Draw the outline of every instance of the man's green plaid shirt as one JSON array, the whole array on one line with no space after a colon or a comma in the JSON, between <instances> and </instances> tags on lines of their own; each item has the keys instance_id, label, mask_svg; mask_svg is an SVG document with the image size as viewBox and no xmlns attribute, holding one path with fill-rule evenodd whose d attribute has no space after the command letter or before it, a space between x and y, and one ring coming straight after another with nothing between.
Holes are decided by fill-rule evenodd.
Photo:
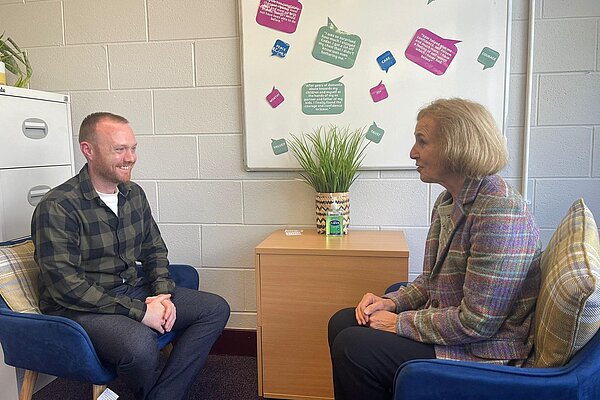
<instances>
[{"instance_id":1,"label":"man's green plaid shirt","mask_svg":"<svg viewBox=\"0 0 600 400\"><path fill-rule=\"evenodd\" d=\"M99 313L123 314L139 321L143 319L146 308L144 302L121 295L112 295L109 290L125 283L134 286L149 282L153 294L171 293L175 285L169 277L167 251L145 195L140 186L132 182L118 185L118 217L106 206L92 186L86 164L77 175L47 193L36 208L32 220L32 238L35 244L35 258L41 269L40 308L43 312L58 312L62 309ZM136 261L141 262L144 270L144 283L137 273Z\"/></svg>"}]
</instances>

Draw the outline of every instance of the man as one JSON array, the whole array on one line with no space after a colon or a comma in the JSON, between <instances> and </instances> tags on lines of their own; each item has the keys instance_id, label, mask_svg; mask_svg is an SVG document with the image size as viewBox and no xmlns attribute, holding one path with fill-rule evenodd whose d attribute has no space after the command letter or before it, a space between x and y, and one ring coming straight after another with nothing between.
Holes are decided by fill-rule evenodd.
<instances>
[{"instance_id":1,"label":"man","mask_svg":"<svg viewBox=\"0 0 600 400\"><path fill-rule=\"evenodd\" d=\"M79 174L50 191L36 207L32 220L32 237L35 244L35 257L41 269L40 309L45 313L67 317L79 323L88 334L100 358L116 366L118 374L139 399L183 399L203 366L211 347L224 328L229 316L229 306L222 298L214 294L177 287L169 277L167 251L143 190L131 180L131 171L136 161L136 138L126 118L109 113L93 113L83 120L79 135L80 148L87 161ZM158 335L172 330L180 332L179 338L163 370L159 366ZM136 262L141 262L145 278L138 276Z\"/></svg>"}]
</instances>

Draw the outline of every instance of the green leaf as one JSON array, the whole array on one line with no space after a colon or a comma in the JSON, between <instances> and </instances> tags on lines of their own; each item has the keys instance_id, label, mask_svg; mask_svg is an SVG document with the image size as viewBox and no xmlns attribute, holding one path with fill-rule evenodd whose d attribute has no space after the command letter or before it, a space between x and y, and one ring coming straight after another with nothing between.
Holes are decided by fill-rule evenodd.
<instances>
[{"instance_id":1,"label":"green leaf","mask_svg":"<svg viewBox=\"0 0 600 400\"><path fill-rule=\"evenodd\" d=\"M309 133L298 136L291 134L291 139L288 144L293 154L303 170L300 174L305 182L311 186L318 192L347 192L358 176L357 172L366 156L365 150L370 142L365 140L364 128L352 130L348 127L340 127L331 125L326 128L321 126Z\"/></svg>"},{"instance_id":2,"label":"green leaf","mask_svg":"<svg viewBox=\"0 0 600 400\"><path fill-rule=\"evenodd\" d=\"M29 83L32 73L32 68L26 53L20 49L16 42L9 37L4 40L5 32L0 35L0 61L4 62L7 71L16 76L15 86L20 87L26 87Z\"/></svg>"}]
</instances>

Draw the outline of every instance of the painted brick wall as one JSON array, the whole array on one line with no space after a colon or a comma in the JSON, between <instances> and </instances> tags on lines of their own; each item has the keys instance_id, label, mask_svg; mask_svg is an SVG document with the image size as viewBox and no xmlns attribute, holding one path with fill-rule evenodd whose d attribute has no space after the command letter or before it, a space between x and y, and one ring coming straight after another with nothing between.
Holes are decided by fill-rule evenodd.
<instances>
[{"instance_id":1,"label":"painted brick wall","mask_svg":"<svg viewBox=\"0 0 600 400\"><path fill-rule=\"evenodd\" d=\"M255 329L254 247L274 229L289 226L313 226L313 191L297 180L296 174L286 172L250 172L244 171L241 105L241 78L239 50L238 6L237 0L0 0L0 27L28 51L35 71L31 88L70 94L74 135L84 115L103 109L127 116L139 138L139 160L133 175L146 191L169 249L172 262L190 263L200 269L202 289L222 294L233 307L229 327ZM596 0L537 0L534 95L528 195L546 242L573 199L583 197L600 220L600 3ZM431 206L441 187L420 183L416 171L365 171L352 188L352 227L366 229L404 229L411 249L410 279L419 274ZM507 135L512 161L503 173L514 186L520 187L524 114L528 0L513 0L512 49ZM77 153L77 168L85 161Z\"/></svg>"}]
</instances>

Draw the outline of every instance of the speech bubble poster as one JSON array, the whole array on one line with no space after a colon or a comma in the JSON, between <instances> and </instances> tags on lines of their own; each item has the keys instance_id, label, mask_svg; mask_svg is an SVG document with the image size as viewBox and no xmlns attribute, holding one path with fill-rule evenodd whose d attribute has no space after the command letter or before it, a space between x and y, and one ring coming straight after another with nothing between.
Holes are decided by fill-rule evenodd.
<instances>
[{"instance_id":1,"label":"speech bubble poster","mask_svg":"<svg viewBox=\"0 0 600 400\"><path fill-rule=\"evenodd\" d=\"M456 44L462 42L458 40L445 39L423 27L417 30L405 52L406 58L427 70L436 75L443 75L451 64L458 51Z\"/></svg>"},{"instance_id":2,"label":"speech bubble poster","mask_svg":"<svg viewBox=\"0 0 600 400\"><path fill-rule=\"evenodd\" d=\"M370 94L374 102L378 102L387 98L388 98L388 94L387 89L385 85L381 80L378 84L370 89Z\"/></svg>"},{"instance_id":3,"label":"speech bubble poster","mask_svg":"<svg viewBox=\"0 0 600 400\"><path fill-rule=\"evenodd\" d=\"M492 68L495 64L500 54L496 51L490 48L486 47L484 47L481 52L477 60L479 63L483 65L483 69L486 70L484 69Z\"/></svg>"},{"instance_id":4,"label":"speech bubble poster","mask_svg":"<svg viewBox=\"0 0 600 400\"><path fill-rule=\"evenodd\" d=\"M418 110L436 98L465 97L485 105L504 131L509 63L507 59L511 8L508 0L410 0L241 0L236 2L239 12L239 36L241 83L237 88L224 86L218 90L224 97L241 90L241 125L238 130L244 135L244 160L247 171L298 171L300 167L289 145L293 135L300 137L318 128L333 125L355 129L361 128L369 144L362 167L371 170L415 169L415 165L410 156ZM224 108L224 118L230 110Z\"/></svg>"},{"instance_id":5,"label":"speech bubble poster","mask_svg":"<svg viewBox=\"0 0 600 400\"><path fill-rule=\"evenodd\" d=\"M286 139L285 138L282 138L278 139L271 139L271 147L275 156L279 155L284 154L288 152L288 148Z\"/></svg>"},{"instance_id":6,"label":"speech bubble poster","mask_svg":"<svg viewBox=\"0 0 600 400\"><path fill-rule=\"evenodd\" d=\"M271 106L273 108L277 108L285 99L281 92L274 85L271 91L266 97L266 99Z\"/></svg>"},{"instance_id":7,"label":"speech bubble poster","mask_svg":"<svg viewBox=\"0 0 600 400\"><path fill-rule=\"evenodd\" d=\"M312 54L315 59L334 65L347 69L352 68L355 64L362 41L359 36L341 31L336 26L329 18L327 25L320 28L318 32Z\"/></svg>"},{"instance_id":8,"label":"speech bubble poster","mask_svg":"<svg viewBox=\"0 0 600 400\"><path fill-rule=\"evenodd\" d=\"M371 141L372 142L377 144L380 143L381 139L382 139L385 132L384 129L380 128L374 121L371 126L369 128L366 135L366 139Z\"/></svg>"},{"instance_id":9,"label":"speech bubble poster","mask_svg":"<svg viewBox=\"0 0 600 400\"><path fill-rule=\"evenodd\" d=\"M290 34L296 31L299 21L302 9L302 4L296 0L260 0L256 16L256 22L260 25Z\"/></svg>"},{"instance_id":10,"label":"speech bubble poster","mask_svg":"<svg viewBox=\"0 0 600 400\"><path fill-rule=\"evenodd\" d=\"M376 58L377 62L381 69L387 73L392 66L396 64L396 61L392 53L388 50Z\"/></svg>"},{"instance_id":11,"label":"speech bubble poster","mask_svg":"<svg viewBox=\"0 0 600 400\"><path fill-rule=\"evenodd\" d=\"M290 44L283 41L279 39L277 39L274 44L271 51L271 55L273 56L277 56L281 58L285 58L289 50L290 46Z\"/></svg>"},{"instance_id":12,"label":"speech bubble poster","mask_svg":"<svg viewBox=\"0 0 600 400\"><path fill-rule=\"evenodd\" d=\"M326 82L313 82L307 83L302 86L302 112L307 115L330 115L341 114L345 108L345 85L341 81L342 77L337 78Z\"/></svg>"}]
</instances>

